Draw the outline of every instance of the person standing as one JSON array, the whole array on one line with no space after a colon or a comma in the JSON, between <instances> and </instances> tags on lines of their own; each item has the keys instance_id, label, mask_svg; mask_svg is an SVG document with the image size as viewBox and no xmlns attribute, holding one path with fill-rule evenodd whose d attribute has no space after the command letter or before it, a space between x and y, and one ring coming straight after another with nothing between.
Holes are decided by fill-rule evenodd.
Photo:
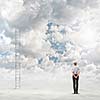
<instances>
[{"instance_id":1,"label":"person standing","mask_svg":"<svg viewBox=\"0 0 100 100\"><path fill-rule=\"evenodd\" d=\"M73 65L74 65L72 69L72 74L73 86L74 94L78 94L78 84L80 72L80 70L76 61L75 63L74 61Z\"/></svg>"}]
</instances>

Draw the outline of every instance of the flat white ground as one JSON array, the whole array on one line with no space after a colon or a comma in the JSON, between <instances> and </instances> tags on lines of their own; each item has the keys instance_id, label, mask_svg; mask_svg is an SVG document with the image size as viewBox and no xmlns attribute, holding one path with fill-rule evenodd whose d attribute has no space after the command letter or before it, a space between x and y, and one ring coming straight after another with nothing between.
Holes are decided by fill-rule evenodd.
<instances>
[{"instance_id":1,"label":"flat white ground","mask_svg":"<svg viewBox=\"0 0 100 100\"><path fill-rule=\"evenodd\" d=\"M100 92L95 92L92 90L90 91L82 90L80 94L76 95L71 93L71 92L66 91L62 91L58 90L60 91L48 90L44 90L28 89L22 89L18 90L12 89L9 90L9 89L5 90L0 90L0 100L100 100Z\"/></svg>"},{"instance_id":2,"label":"flat white ground","mask_svg":"<svg viewBox=\"0 0 100 100\"><path fill-rule=\"evenodd\" d=\"M69 72L65 74L60 74L62 73L56 74L41 73L39 72L35 73L25 72L21 75L21 88L19 89L15 89L14 86L15 81L14 80L14 73L5 73L3 72L0 76L0 100L100 100L100 86L99 84L100 82L94 79L88 78L87 78L83 75L80 76L79 85L79 94L73 94L72 83L71 74L70 76Z\"/></svg>"}]
</instances>

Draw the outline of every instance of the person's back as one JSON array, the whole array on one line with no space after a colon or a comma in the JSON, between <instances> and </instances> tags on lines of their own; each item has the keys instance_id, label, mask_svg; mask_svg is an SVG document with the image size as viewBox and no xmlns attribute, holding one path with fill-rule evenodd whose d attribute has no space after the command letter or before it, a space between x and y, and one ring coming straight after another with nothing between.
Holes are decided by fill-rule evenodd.
<instances>
[{"instance_id":1,"label":"person's back","mask_svg":"<svg viewBox=\"0 0 100 100\"><path fill-rule=\"evenodd\" d=\"M76 73L80 70L78 66L72 68L73 74L78 74Z\"/></svg>"}]
</instances>

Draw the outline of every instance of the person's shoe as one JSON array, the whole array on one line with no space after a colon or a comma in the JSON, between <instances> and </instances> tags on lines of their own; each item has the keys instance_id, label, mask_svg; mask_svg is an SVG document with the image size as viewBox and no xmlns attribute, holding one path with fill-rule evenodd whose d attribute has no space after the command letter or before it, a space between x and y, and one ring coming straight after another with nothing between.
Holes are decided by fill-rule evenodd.
<instances>
[{"instance_id":1,"label":"person's shoe","mask_svg":"<svg viewBox=\"0 0 100 100\"><path fill-rule=\"evenodd\" d=\"M78 91L76 91L76 94L78 94Z\"/></svg>"},{"instance_id":2,"label":"person's shoe","mask_svg":"<svg viewBox=\"0 0 100 100\"><path fill-rule=\"evenodd\" d=\"M76 91L74 91L74 94L76 94Z\"/></svg>"}]
</instances>

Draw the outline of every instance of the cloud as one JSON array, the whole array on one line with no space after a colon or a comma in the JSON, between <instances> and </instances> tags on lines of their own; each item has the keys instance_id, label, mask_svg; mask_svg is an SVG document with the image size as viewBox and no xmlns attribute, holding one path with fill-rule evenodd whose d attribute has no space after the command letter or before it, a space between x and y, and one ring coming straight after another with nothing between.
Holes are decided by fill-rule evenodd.
<instances>
[{"instance_id":1,"label":"cloud","mask_svg":"<svg viewBox=\"0 0 100 100\"><path fill-rule=\"evenodd\" d=\"M1 44L5 45L9 45L11 43L11 39L8 37L9 38L5 37L5 35L4 34L0 34L0 45L3 45Z\"/></svg>"},{"instance_id":2,"label":"cloud","mask_svg":"<svg viewBox=\"0 0 100 100\"><path fill-rule=\"evenodd\" d=\"M93 63L97 65L100 64L100 55L99 57L100 53L100 45L97 45L96 47L91 50L89 49L87 53L85 53L87 54L83 56L83 59L87 59L88 62Z\"/></svg>"},{"instance_id":3,"label":"cloud","mask_svg":"<svg viewBox=\"0 0 100 100\"><path fill-rule=\"evenodd\" d=\"M77 7L80 8L84 8L89 7L94 8L99 6L99 0L91 0L93 1L89 0L67 0L67 4L68 4L77 8Z\"/></svg>"},{"instance_id":4,"label":"cloud","mask_svg":"<svg viewBox=\"0 0 100 100\"><path fill-rule=\"evenodd\" d=\"M100 52L100 48L99 43L100 38L99 34L100 30L99 25L100 27L100 14L99 12L100 8L100 4L99 0L52 0L2 0L0 2L0 32L5 31L5 36L10 38L14 41L15 30L17 29L21 35L21 54L23 54L26 56L39 56L41 55L40 52L43 53L49 51L50 47L50 43L45 43L46 34L45 36L46 29L47 31L46 26L48 22L48 20L58 24L60 25L64 25L68 28L66 28L66 33L68 33L70 38L70 41L72 41L77 45L81 47L84 53L85 54L81 55L82 60L86 60L82 63L82 66L84 66L89 63L100 64L100 56L99 58ZM55 36L57 40L62 41L63 39L61 34L56 33ZM88 52L88 53L83 50L85 49L89 49ZM66 37L67 38L68 37L66 34ZM67 40L67 39L65 39L63 40Z\"/></svg>"}]
</instances>

